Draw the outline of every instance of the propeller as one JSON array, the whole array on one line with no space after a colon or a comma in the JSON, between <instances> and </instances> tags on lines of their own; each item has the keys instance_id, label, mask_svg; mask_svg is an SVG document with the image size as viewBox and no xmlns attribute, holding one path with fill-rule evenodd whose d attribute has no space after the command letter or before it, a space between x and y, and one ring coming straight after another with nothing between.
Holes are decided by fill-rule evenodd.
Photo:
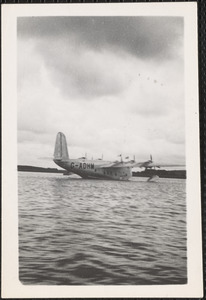
<instances>
[{"instance_id":1,"label":"propeller","mask_svg":"<svg viewBox=\"0 0 206 300\"><path fill-rule=\"evenodd\" d=\"M149 160L144 162L144 164L143 162L141 167L145 167L145 169L150 168L151 168L153 167L153 163L152 154L150 154Z\"/></svg>"},{"instance_id":2,"label":"propeller","mask_svg":"<svg viewBox=\"0 0 206 300\"><path fill-rule=\"evenodd\" d=\"M149 160L150 163L155 165L153 165L154 169L156 167L156 168L160 168L160 166L156 165L154 163L153 160L151 153L150 155L150 162Z\"/></svg>"}]
</instances>

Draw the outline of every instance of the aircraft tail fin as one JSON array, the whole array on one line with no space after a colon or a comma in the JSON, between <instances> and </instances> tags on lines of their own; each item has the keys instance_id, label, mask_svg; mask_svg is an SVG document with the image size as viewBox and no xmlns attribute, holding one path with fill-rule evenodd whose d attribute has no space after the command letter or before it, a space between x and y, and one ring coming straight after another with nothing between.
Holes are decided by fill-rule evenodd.
<instances>
[{"instance_id":1,"label":"aircraft tail fin","mask_svg":"<svg viewBox=\"0 0 206 300\"><path fill-rule=\"evenodd\" d=\"M59 132L56 137L55 149L54 152L54 160L65 160L69 159L69 156L67 147L67 143L65 135L61 132Z\"/></svg>"}]
</instances>

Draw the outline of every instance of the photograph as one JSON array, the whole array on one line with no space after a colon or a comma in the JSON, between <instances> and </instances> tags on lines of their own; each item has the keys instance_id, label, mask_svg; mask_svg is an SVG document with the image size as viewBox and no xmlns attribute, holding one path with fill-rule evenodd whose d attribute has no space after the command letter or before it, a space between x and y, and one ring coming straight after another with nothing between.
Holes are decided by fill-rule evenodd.
<instances>
[{"instance_id":1,"label":"photograph","mask_svg":"<svg viewBox=\"0 0 206 300\"><path fill-rule=\"evenodd\" d=\"M5 116L13 104L4 128L7 150L8 140L15 143L8 152L7 161L12 154L14 159L9 161L7 175L14 174L13 191L3 213L6 219L9 210L10 216L5 225L5 230L13 232L8 240L4 237L3 257L8 257L7 246L14 242L15 279L14 292L8 291L8 285L12 286L12 276L7 273L12 263L4 262L5 278L3 283L5 295L28 297L59 297L72 295L76 297L105 296L149 297L154 296L201 296L202 291L201 214L200 189L198 116L198 69L196 47L196 5L190 3L179 5L173 3L165 7L161 5L151 5L149 11L144 4L103 5L33 5L5 6L3 12L3 33L8 34L6 16L11 15L11 37L3 45L4 72L3 99ZM10 54L5 54L9 45L14 47ZM6 81L13 70L11 85ZM9 224L14 214L14 225ZM192 15L193 21L189 26Z\"/></svg>"}]
</instances>

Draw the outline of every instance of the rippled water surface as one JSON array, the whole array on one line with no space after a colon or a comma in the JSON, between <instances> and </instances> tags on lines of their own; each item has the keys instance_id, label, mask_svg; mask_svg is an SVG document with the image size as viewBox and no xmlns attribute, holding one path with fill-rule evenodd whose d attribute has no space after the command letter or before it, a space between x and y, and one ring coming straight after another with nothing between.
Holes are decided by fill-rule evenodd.
<instances>
[{"instance_id":1,"label":"rippled water surface","mask_svg":"<svg viewBox=\"0 0 206 300\"><path fill-rule=\"evenodd\" d=\"M73 179L61 174L30 173L18 172L19 196L19 276L22 284L73 285L108 285L175 284L185 284L187 280L186 221L186 205L185 180L177 179L161 179L157 182L146 182L144 178L135 178L127 182L114 181Z\"/></svg>"}]
</instances>

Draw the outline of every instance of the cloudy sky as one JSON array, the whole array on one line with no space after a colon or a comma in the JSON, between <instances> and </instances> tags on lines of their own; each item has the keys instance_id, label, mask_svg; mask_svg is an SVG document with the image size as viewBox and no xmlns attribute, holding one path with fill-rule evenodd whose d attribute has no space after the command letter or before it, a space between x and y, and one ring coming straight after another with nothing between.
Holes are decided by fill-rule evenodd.
<instances>
[{"instance_id":1,"label":"cloudy sky","mask_svg":"<svg viewBox=\"0 0 206 300\"><path fill-rule=\"evenodd\" d=\"M52 160L56 135L60 131L64 132L67 138L70 157L77 158L87 154L88 159L101 157L103 152L105 160L116 160L118 154L122 153L123 157L135 155L137 161L148 160L151 153L155 162L176 163L185 163L184 84L184 51L183 46L184 28L183 19L176 17L20 17L17 28L18 34L18 164L25 164L48 167L56 167Z\"/></svg>"}]
</instances>

